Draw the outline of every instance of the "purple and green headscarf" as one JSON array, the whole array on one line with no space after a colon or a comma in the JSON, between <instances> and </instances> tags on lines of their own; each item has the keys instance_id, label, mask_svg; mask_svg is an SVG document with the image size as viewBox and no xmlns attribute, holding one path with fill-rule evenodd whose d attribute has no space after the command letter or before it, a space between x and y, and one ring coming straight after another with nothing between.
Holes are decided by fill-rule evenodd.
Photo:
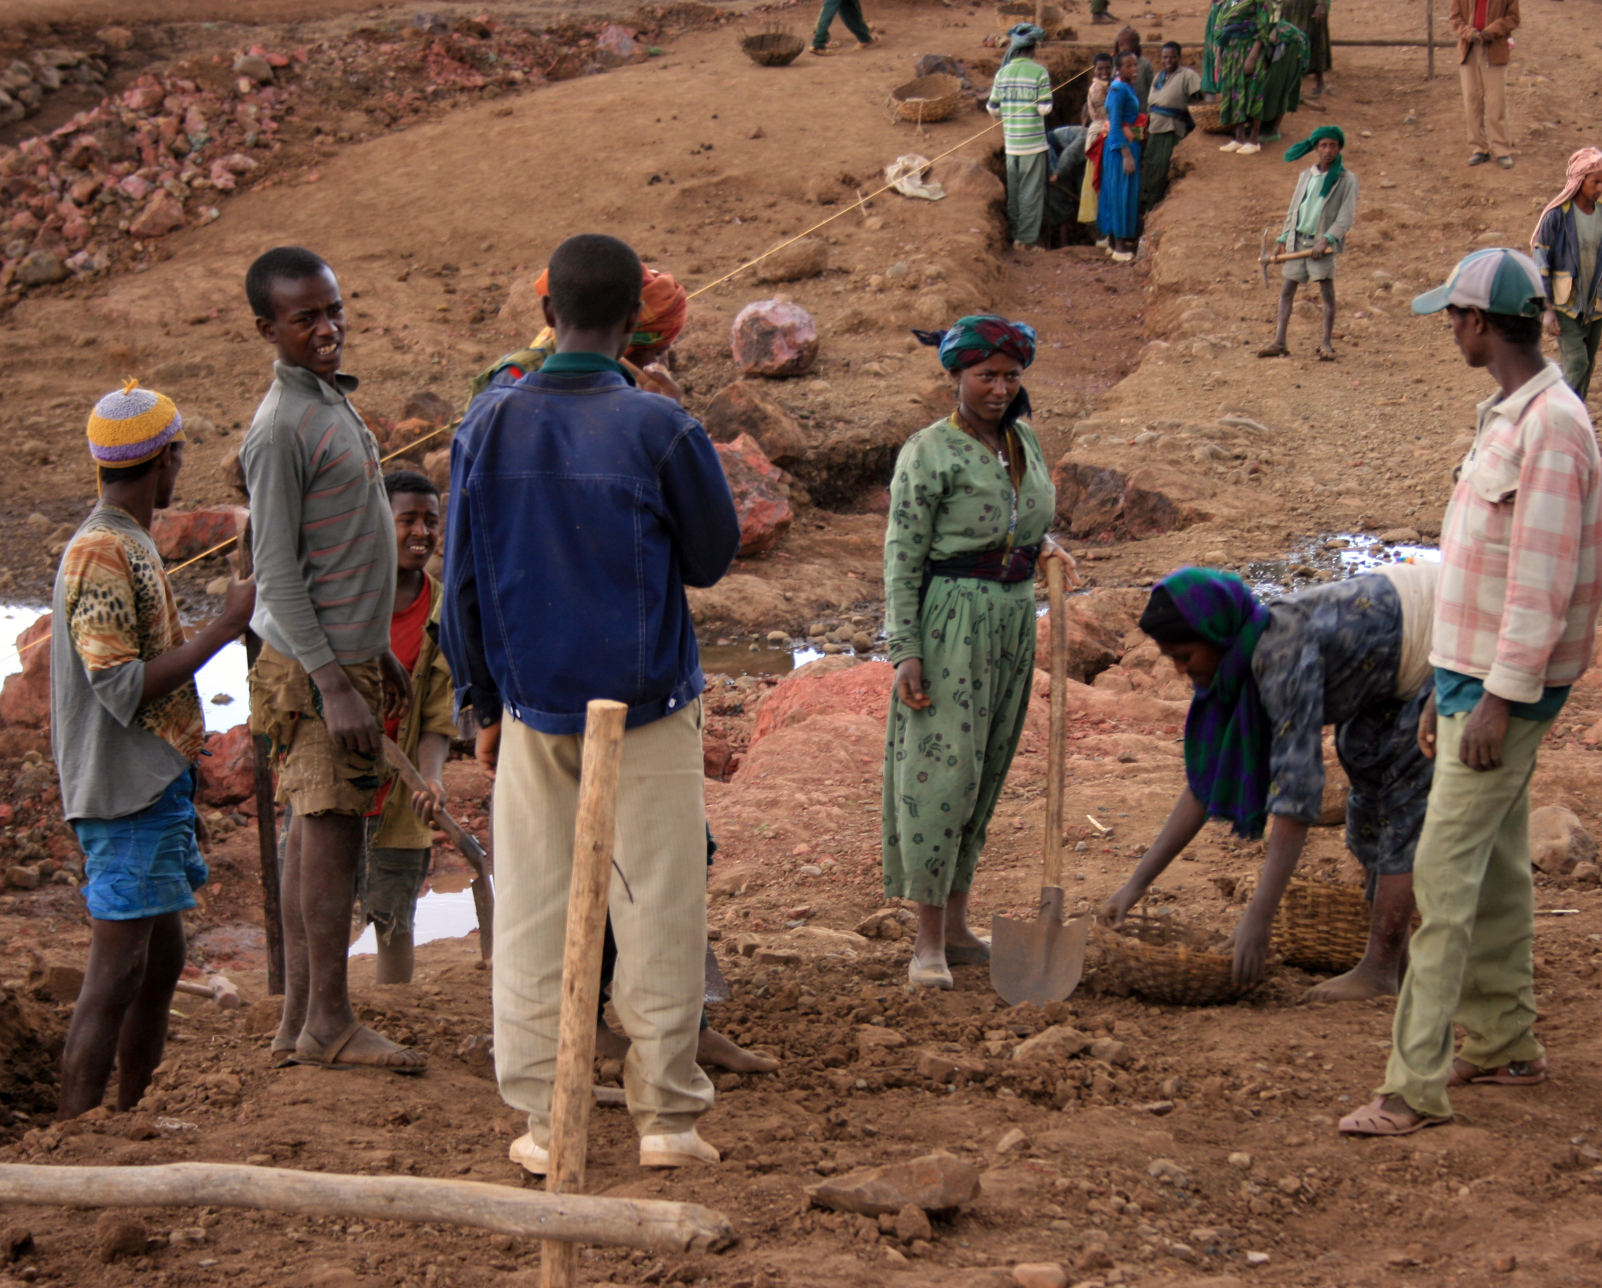
<instances>
[{"instance_id":1,"label":"purple and green headscarf","mask_svg":"<svg viewBox=\"0 0 1602 1288\"><path fill-rule=\"evenodd\" d=\"M1271 727L1251 671L1252 655L1269 621L1269 613L1237 575L1190 566L1159 581L1141 625L1160 642L1179 642L1175 635L1164 641L1163 618L1178 614L1170 626L1221 649L1223 655L1211 687L1194 693L1185 727L1184 752L1188 786L1210 815L1229 821L1236 835L1250 839L1261 836L1266 822L1270 775Z\"/></svg>"},{"instance_id":2,"label":"purple and green headscarf","mask_svg":"<svg viewBox=\"0 0 1602 1288\"><path fill-rule=\"evenodd\" d=\"M950 328L940 331L913 330L913 334L926 346L938 346L939 361L947 370L956 371L978 364L998 352L1014 358L1026 368L1034 361L1037 346L1036 331L1026 323L1016 323L995 315L971 315L959 319Z\"/></svg>"}]
</instances>

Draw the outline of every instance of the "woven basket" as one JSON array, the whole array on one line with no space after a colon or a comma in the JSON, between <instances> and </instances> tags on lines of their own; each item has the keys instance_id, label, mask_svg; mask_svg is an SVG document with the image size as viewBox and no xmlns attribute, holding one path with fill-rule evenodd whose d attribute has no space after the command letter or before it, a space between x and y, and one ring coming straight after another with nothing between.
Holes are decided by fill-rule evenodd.
<instances>
[{"instance_id":1,"label":"woven basket","mask_svg":"<svg viewBox=\"0 0 1602 1288\"><path fill-rule=\"evenodd\" d=\"M1272 948L1287 964L1315 973L1340 973L1351 969L1363 958L1370 932L1371 907L1362 888L1320 881L1294 880L1289 883L1273 921ZM1235 899L1249 902L1257 881L1250 877L1238 884ZM1415 930L1421 921L1416 911L1412 922Z\"/></svg>"},{"instance_id":2,"label":"woven basket","mask_svg":"<svg viewBox=\"0 0 1602 1288\"><path fill-rule=\"evenodd\" d=\"M1133 914L1117 930L1096 926L1097 943L1105 955L1102 969L1115 981L1151 1001L1183 1005L1211 1005L1234 1000L1245 992L1233 983L1232 957L1203 950L1196 932L1170 919Z\"/></svg>"},{"instance_id":3,"label":"woven basket","mask_svg":"<svg viewBox=\"0 0 1602 1288\"><path fill-rule=\"evenodd\" d=\"M921 124L945 120L957 110L962 98L962 81L957 77L944 73L919 78L891 90L888 102L896 118Z\"/></svg>"},{"instance_id":4,"label":"woven basket","mask_svg":"<svg viewBox=\"0 0 1602 1288\"><path fill-rule=\"evenodd\" d=\"M1189 113L1200 131L1210 134L1234 134L1234 127L1221 125L1221 106L1216 103L1193 103L1188 106Z\"/></svg>"},{"instance_id":5,"label":"woven basket","mask_svg":"<svg viewBox=\"0 0 1602 1288\"><path fill-rule=\"evenodd\" d=\"M762 66L788 66L804 51L805 41L795 33L771 31L744 37L741 42L741 48L752 61Z\"/></svg>"},{"instance_id":6,"label":"woven basket","mask_svg":"<svg viewBox=\"0 0 1602 1288\"><path fill-rule=\"evenodd\" d=\"M996 17L999 30L1004 33L1019 22L1035 22L1035 5L1032 0L1009 0L996 8ZM1055 5L1046 5L1043 15L1043 27L1049 38L1063 38L1059 34L1064 18L1063 10Z\"/></svg>"}]
</instances>

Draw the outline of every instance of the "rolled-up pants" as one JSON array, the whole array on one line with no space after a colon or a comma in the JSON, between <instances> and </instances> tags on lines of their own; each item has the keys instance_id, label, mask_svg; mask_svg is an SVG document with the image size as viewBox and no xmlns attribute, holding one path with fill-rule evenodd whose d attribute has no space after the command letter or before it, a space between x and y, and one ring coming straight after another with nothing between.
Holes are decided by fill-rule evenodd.
<instances>
[{"instance_id":1,"label":"rolled-up pants","mask_svg":"<svg viewBox=\"0 0 1602 1288\"><path fill-rule=\"evenodd\" d=\"M1460 82L1463 96L1468 138L1473 151L1490 153L1498 158L1512 154L1507 118L1505 91L1506 65L1490 65L1484 44L1471 45L1468 55L1460 65Z\"/></svg>"},{"instance_id":2,"label":"rolled-up pants","mask_svg":"<svg viewBox=\"0 0 1602 1288\"><path fill-rule=\"evenodd\" d=\"M626 1100L640 1136L687 1131L713 1104L713 1087L695 1059L705 986L706 912L706 832L700 702L694 702L677 713L625 733L616 815L615 858L628 886L614 869L608 903L619 951L611 996L631 1046L623 1066ZM525 1112L535 1144L548 1143L562 986L562 966L583 738L541 734L506 716L493 797L496 896L493 989L496 1073L506 1103Z\"/></svg>"},{"instance_id":3,"label":"rolled-up pants","mask_svg":"<svg viewBox=\"0 0 1602 1288\"><path fill-rule=\"evenodd\" d=\"M1422 921L1409 946L1410 961L1394 1014L1392 1051L1379 1095L1400 1095L1415 1112L1438 1117L1451 1114L1445 1086L1452 1062L1454 1021L1466 1030L1459 1057L1483 1069L1539 1059L1545 1051L1532 1030L1536 1015L1533 982L1534 898L1528 835L1529 787L1541 741L1553 722L1510 718L1500 769L1480 772L1461 762L1459 749L1468 713L1438 720L1438 749L1424 827L1413 862L1414 891Z\"/></svg>"}]
</instances>

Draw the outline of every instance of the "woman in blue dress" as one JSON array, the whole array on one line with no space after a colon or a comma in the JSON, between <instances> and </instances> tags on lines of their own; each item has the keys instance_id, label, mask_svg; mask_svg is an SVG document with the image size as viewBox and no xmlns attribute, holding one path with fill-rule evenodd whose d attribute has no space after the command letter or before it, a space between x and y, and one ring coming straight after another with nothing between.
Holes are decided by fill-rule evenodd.
<instances>
[{"instance_id":1,"label":"woman in blue dress","mask_svg":"<svg viewBox=\"0 0 1602 1288\"><path fill-rule=\"evenodd\" d=\"M1108 121L1098 213L1099 230L1111 240L1112 257L1117 263L1133 260L1137 234L1142 150L1139 100L1133 82L1138 72L1138 58L1131 50L1118 54L1115 80L1108 91L1106 102Z\"/></svg>"}]
</instances>

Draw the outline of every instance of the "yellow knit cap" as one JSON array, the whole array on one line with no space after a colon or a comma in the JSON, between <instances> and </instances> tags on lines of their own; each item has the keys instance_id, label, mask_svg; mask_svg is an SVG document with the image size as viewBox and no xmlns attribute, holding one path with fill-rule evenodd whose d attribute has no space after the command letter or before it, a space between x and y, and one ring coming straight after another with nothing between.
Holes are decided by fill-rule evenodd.
<instances>
[{"instance_id":1,"label":"yellow knit cap","mask_svg":"<svg viewBox=\"0 0 1602 1288\"><path fill-rule=\"evenodd\" d=\"M137 380L129 378L121 390L109 393L97 402L89 418L87 432L90 454L98 465L114 469L135 466L151 459L173 441L185 441L181 416L172 400L165 395L139 387Z\"/></svg>"}]
</instances>

